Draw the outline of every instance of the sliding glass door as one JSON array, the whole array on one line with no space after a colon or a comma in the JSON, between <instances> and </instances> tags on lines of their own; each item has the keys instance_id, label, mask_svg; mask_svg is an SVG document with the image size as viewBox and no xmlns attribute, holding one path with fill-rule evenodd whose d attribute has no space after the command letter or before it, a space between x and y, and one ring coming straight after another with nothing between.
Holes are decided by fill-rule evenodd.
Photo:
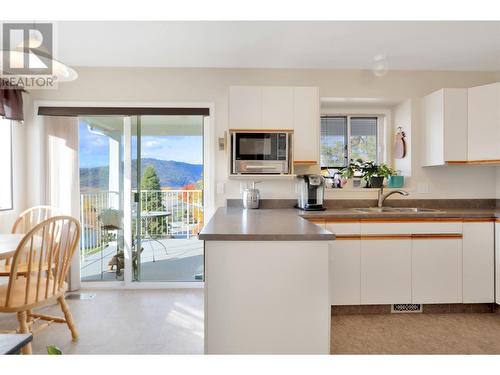
<instances>
[{"instance_id":1,"label":"sliding glass door","mask_svg":"<svg viewBox=\"0 0 500 375\"><path fill-rule=\"evenodd\" d=\"M82 230L80 250L81 281L101 281L124 280L124 242L123 219L124 210L123 201L124 152L123 117L112 116L79 117L79 149L80 171L80 219L82 226Z\"/></svg>"},{"instance_id":2,"label":"sliding glass door","mask_svg":"<svg viewBox=\"0 0 500 375\"><path fill-rule=\"evenodd\" d=\"M138 120L138 132L132 146L137 149L138 158L131 163L137 174L134 189L135 202L140 209L136 216L136 243L140 244L136 262L137 266L136 279L140 281L201 281L203 277L203 242L197 239L197 235L203 224L203 116L141 116Z\"/></svg>"},{"instance_id":3,"label":"sliding glass door","mask_svg":"<svg viewBox=\"0 0 500 375\"><path fill-rule=\"evenodd\" d=\"M198 241L197 234L203 225L204 205L204 171L203 149L204 117L200 115L162 116L97 116L80 118L80 174L82 239L80 255L82 281L172 281L178 282L203 280L203 241Z\"/></svg>"}]
</instances>

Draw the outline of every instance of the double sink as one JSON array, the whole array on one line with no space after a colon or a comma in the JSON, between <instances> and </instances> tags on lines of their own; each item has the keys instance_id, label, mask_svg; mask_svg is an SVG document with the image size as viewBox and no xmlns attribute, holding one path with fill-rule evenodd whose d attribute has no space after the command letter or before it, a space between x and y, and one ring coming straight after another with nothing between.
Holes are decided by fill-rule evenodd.
<instances>
[{"instance_id":1,"label":"double sink","mask_svg":"<svg viewBox=\"0 0 500 375\"><path fill-rule=\"evenodd\" d=\"M436 209L425 208L411 207L367 207L365 208L353 208L352 210L357 212L368 213L381 213L385 212L390 213L415 213L436 212L440 212L440 210Z\"/></svg>"}]
</instances>

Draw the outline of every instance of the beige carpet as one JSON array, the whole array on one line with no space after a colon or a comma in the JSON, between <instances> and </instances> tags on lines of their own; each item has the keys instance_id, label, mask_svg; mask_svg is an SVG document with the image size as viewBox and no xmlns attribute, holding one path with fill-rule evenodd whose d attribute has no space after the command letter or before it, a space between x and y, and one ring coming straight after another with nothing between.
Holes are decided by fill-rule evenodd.
<instances>
[{"instance_id":1,"label":"beige carpet","mask_svg":"<svg viewBox=\"0 0 500 375\"><path fill-rule=\"evenodd\" d=\"M336 315L332 316L331 349L333 354L500 354L500 315L491 313L476 314L472 313L464 314L408 314Z\"/></svg>"}]
</instances>

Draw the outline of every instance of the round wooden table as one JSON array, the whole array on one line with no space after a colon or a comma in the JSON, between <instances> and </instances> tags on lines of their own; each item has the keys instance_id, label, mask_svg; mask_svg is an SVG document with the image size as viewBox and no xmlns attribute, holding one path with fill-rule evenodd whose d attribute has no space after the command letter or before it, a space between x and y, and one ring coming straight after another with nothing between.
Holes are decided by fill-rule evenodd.
<instances>
[{"instance_id":1,"label":"round wooden table","mask_svg":"<svg viewBox=\"0 0 500 375\"><path fill-rule=\"evenodd\" d=\"M13 256L16 250L18 245L24 236L24 234L0 234L0 260L9 258Z\"/></svg>"}]
</instances>

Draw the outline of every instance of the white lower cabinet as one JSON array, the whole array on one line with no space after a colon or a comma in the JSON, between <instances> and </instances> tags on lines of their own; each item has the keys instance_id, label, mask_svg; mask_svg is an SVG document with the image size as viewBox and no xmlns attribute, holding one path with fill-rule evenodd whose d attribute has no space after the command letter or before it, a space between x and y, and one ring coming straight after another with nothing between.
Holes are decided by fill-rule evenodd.
<instances>
[{"instance_id":1,"label":"white lower cabinet","mask_svg":"<svg viewBox=\"0 0 500 375\"><path fill-rule=\"evenodd\" d=\"M495 287L495 300L496 304L500 304L500 223L496 222L495 225L495 272L496 276Z\"/></svg>"},{"instance_id":2,"label":"white lower cabinet","mask_svg":"<svg viewBox=\"0 0 500 375\"><path fill-rule=\"evenodd\" d=\"M330 258L329 262L330 300L332 305L418 303L428 304L437 303L490 303L495 301L500 305L500 277L496 277L496 297L495 293L495 273L500 276L500 223L457 221L445 222L383 223L327 222L325 227L341 238L329 245Z\"/></svg>"},{"instance_id":3,"label":"white lower cabinet","mask_svg":"<svg viewBox=\"0 0 500 375\"><path fill-rule=\"evenodd\" d=\"M494 222L465 222L463 226L463 303L491 303L495 301L495 293L494 289L495 279L495 254L494 250L495 246Z\"/></svg>"},{"instance_id":4,"label":"white lower cabinet","mask_svg":"<svg viewBox=\"0 0 500 375\"><path fill-rule=\"evenodd\" d=\"M360 261L361 241L359 240L340 240L332 242L329 247L330 255L330 300L332 305L358 305L361 303L360 294L360 282L361 266Z\"/></svg>"},{"instance_id":5,"label":"white lower cabinet","mask_svg":"<svg viewBox=\"0 0 500 375\"><path fill-rule=\"evenodd\" d=\"M411 302L411 239L389 239L385 240L361 240L361 304L383 304L406 303Z\"/></svg>"},{"instance_id":6,"label":"white lower cabinet","mask_svg":"<svg viewBox=\"0 0 500 375\"><path fill-rule=\"evenodd\" d=\"M462 303L462 240L459 238L455 239L412 239L412 258L411 262L412 268L412 303Z\"/></svg>"}]
</instances>

